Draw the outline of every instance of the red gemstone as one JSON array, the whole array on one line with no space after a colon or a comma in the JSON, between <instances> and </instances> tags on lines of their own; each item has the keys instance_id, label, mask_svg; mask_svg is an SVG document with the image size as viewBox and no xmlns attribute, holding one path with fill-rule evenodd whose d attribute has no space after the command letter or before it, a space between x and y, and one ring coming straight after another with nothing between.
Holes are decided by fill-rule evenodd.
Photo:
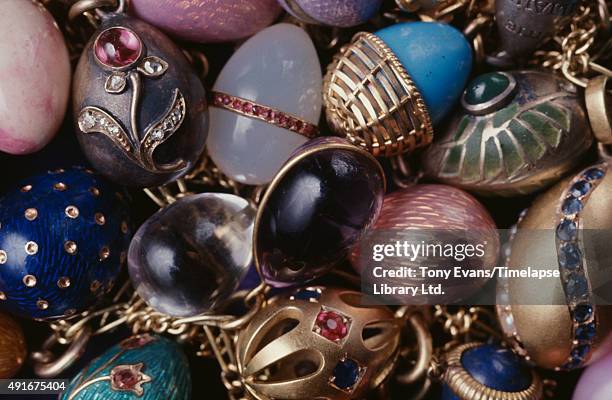
<instances>
[{"instance_id":1,"label":"red gemstone","mask_svg":"<svg viewBox=\"0 0 612 400\"><path fill-rule=\"evenodd\" d=\"M235 99L232 104L232 107L237 110L241 110L242 108L242 104L243 104L241 100L237 99Z\"/></svg>"},{"instance_id":2,"label":"red gemstone","mask_svg":"<svg viewBox=\"0 0 612 400\"><path fill-rule=\"evenodd\" d=\"M223 95L223 104L227 106L228 105L231 103L231 98L229 96L225 95Z\"/></svg>"},{"instance_id":3,"label":"red gemstone","mask_svg":"<svg viewBox=\"0 0 612 400\"><path fill-rule=\"evenodd\" d=\"M129 368L124 368L126 369L122 369L114 371L112 378L113 382L113 386L119 389L125 390L129 390L134 388L139 381L138 378L138 374L134 371Z\"/></svg>"},{"instance_id":4,"label":"red gemstone","mask_svg":"<svg viewBox=\"0 0 612 400\"><path fill-rule=\"evenodd\" d=\"M298 131L302 130L303 126L303 122L299 120L294 120L294 124L293 129Z\"/></svg>"},{"instance_id":5,"label":"red gemstone","mask_svg":"<svg viewBox=\"0 0 612 400\"><path fill-rule=\"evenodd\" d=\"M249 102L245 102L243 106L242 110L247 113L252 113L253 111L253 104Z\"/></svg>"},{"instance_id":6,"label":"red gemstone","mask_svg":"<svg viewBox=\"0 0 612 400\"><path fill-rule=\"evenodd\" d=\"M315 324L316 325L317 333L329 340L336 342L347 336L350 322L340 314L332 311L321 311L317 316Z\"/></svg>"},{"instance_id":7,"label":"red gemstone","mask_svg":"<svg viewBox=\"0 0 612 400\"><path fill-rule=\"evenodd\" d=\"M218 106L223 104L223 99L224 101L223 95L219 94L215 94L214 99L214 104Z\"/></svg>"},{"instance_id":8,"label":"red gemstone","mask_svg":"<svg viewBox=\"0 0 612 400\"><path fill-rule=\"evenodd\" d=\"M120 27L113 27L101 33L95 42L94 47L94 52L97 59L103 64L110 67L119 68L129 66L138 60L142 51L142 44L138 36L128 29Z\"/></svg>"},{"instance_id":9,"label":"red gemstone","mask_svg":"<svg viewBox=\"0 0 612 400\"><path fill-rule=\"evenodd\" d=\"M269 112L267 108L260 106L258 107L257 108L257 112L260 117L264 118L268 118Z\"/></svg>"},{"instance_id":10,"label":"red gemstone","mask_svg":"<svg viewBox=\"0 0 612 400\"><path fill-rule=\"evenodd\" d=\"M267 114L267 120L271 122L274 122L276 117L276 113L274 111L270 110Z\"/></svg>"},{"instance_id":11,"label":"red gemstone","mask_svg":"<svg viewBox=\"0 0 612 400\"><path fill-rule=\"evenodd\" d=\"M289 119L286 115L282 114L278 117L278 122L281 126L286 127L288 126Z\"/></svg>"}]
</instances>

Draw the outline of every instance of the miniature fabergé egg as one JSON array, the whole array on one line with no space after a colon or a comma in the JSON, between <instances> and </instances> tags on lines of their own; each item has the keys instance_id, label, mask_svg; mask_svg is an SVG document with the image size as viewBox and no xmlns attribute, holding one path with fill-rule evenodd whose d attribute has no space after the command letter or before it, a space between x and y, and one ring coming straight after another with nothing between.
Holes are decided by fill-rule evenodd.
<instances>
[{"instance_id":1,"label":"miniature faberg\u00e9 egg","mask_svg":"<svg viewBox=\"0 0 612 400\"><path fill-rule=\"evenodd\" d=\"M156 335L143 334L128 338L109 349L99 357L93 360L77 375L70 382L67 389L61 396L61 400L86 400L93 399L120 400L136 398L144 400L191 400L191 378L188 361L180 346L176 341Z\"/></svg>"},{"instance_id":2,"label":"miniature faberg\u00e9 egg","mask_svg":"<svg viewBox=\"0 0 612 400\"><path fill-rule=\"evenodd\" d=\"M313 24L319 24L338 27L349 27L361 24L366 22L376 14L380 8L383 0L279 0L279 3L291 14L302 22Z\"/></svg>"},{"instance_id":3,"label":"miniature faberg\u00e9 egg","mask_svg":"<svg viewBox=\"0 0 612 400\"><path fill-rule=\"evenodd\" d=\"M237 182L252 185L260 185L269 183L294 150L317 134L322 102L321 93L322 77L318 57L312 41L304 30L294 25L282 23L267 28L248 40L237 50L224 67L213 87L213 101L211 109L211 126L207 149L210 156L221 171Z\"/></svg>"},{"instance_id":4,"label":"miniature faberg\u00e9 egg","mask_svg":"<svg viewBox=\"0 0 612 400\"><path fill-rule=\"evenodd\" d=\"M587 168L564 180L538 197L520 221L511 244L508 265L510 269L546 268L560 273L548 279L523 279L513 276L497 288L504 301L498 305L498 313L501 325L517 353L523 356L539 367L558 370L570 370L582 367L601 358L611 350L612 312L609 287L611 258L609 236L612 220L609 210L612 190L612 175L606 163L600 163Z\"/></svg>"},{"instance_id":5,"label":"miniature faberg\u00e9 egg","mask_svg":"<svg viewBox=\"0 0 612 400\"><path fill-rule=\"evenodd\" d=\"M543 386L542 381L535 371L525 365L524 361L510 350L495 344L487 344L472 342L457 346L443 355L446 363L446 369L442 379L443 385L441 400L504 399L527 400L539 400L543 398Z\"/></svg>"},{"instance_id":6,"label":"miniature faberg\u00e9 egg","mask_svg":"<svg viewBox=\"0 0 612 400\"><path fill-rule=\"evenodd\" d=\"M127 254L127 247L131 236L126 204L117 188L92 172L78 167L54 171L33 176L23 181L21 185L4 195L0 200L0 307L20 316L39 319L50 319L70 316L85 310L112 289Z\"/></svg>"},{"instance_id":7,"label":"miniature faberg\u00e9 egg","mask_svg":"<svg viewBox=\"0 0 612 400\"><path fill-rule=\"evenodd\" d=\"M327 120L334 131L341 136L345 136L354 144L369 151L376 156L390 156L412 151L430 144L433 138L433 126L439 123L455 105L467 82L472 67L472 49L463 34L450 25L436 22L409 22L392 25L374 33L362 32L355 35L351 43L343 47L328 67L323 89Z\"/></svg>"},{"instance_id":8,"label":"miniature faberg\u00e9 egg","mask_svg":"<svg viewBox=\"0 0 612 400\"><path fill-rule=\"evenodd\" d=\"M233 41L249 37L273 23L277 18L281 10L276 0L130 0L130 13L139 18L163 30L172 36L186 40L201 43L222 42Z\"/></svg>"},{"instance_id":9,"label":"miniature faberg\u00e9 egg","mask_svg":"<svg viewBox=\"0 0 612 400\"><path fill-rule=\"evenodd\" d=\"M344 258L375 221L379 214L385 189L385 178L381 166L372 155L340 138L327 137L312 140L297 150L285 164L268 187L259 205L255 222L253 243L256 265L264 280L272 286L281 287L299 284L322 275Z\"/></svg>"},{"instance_id":10,"label":"miniature faberg\u00e9 egg","mask_svg":"<svg viewBox=\"0 0 612 400\"><path fill-rule=\"evenodd\" d=\"M137 292L151 307L168 315L186 317L209 312L221 306L234 294L252 266L252 246L253 224L255 212L247 200L231 194L215 193L204 193L181 198L150 217L137 231L130 245L128 256L130 278Z\"/></svg>"},{"instance_id":11,"label":"miniature faberg\u00e9 egg","mask_svg":"<svg viewBox=\"0 0 612 400\"><path fill-rule=\"evenodd\" d=\"M532 71L494 72L481 75L469 84L462 97L461 105L449 123L437 131L435 141L423 154L423 170L427 176L451 185L486 195L501 196L514 196L540 190L556 181L577 165L593 142L591 131L583 103L576 87L565 79L544 72Z\"/></svg>"},{"instance_id":12,"label":"miniature faberg\u00e9 egg","mask_svg":"<svg viewBox=\"0 0 612 400\"><path fill-rule=\"evenodd\" d=\"M0 313L0 379L7 379L13 377L19 370L25 361L27 354L26 342L20 325L7 314Z\"/></svg>"},{"instance_id":13,"label":"miniature faberg\u00e9 egg","mask_svg":"<svg viewBox=\"0 0 612 400\"><path fill-rule=\"evenodd\" d=\"M486 209L474 197L458 188L437 184L417 184L385 195L381 212L377 222L352 253L350 259L351 263L373 295L388 295L387 299L392 303L409 304L449 304L465 299L479 291L488 280L484 275L467 278L444 278L440 275L424 276L419 268L442 269L453 272L456 267L466 270L492 270L496 265L500 244L495 223ZM434 293L412 296L374 291L375 285L403 286L441 285L445 293ZM403 253L380 259L381 252L375 253L375 246L396 246L396 243L423 246L413 254ZM376 276L375 269L382 267L386 270L399 270L410 267L417 271L415 277L402 276L393 278Z\"/></svg>"},{"instance_id":14,"label":"miniature faberg\u00e9 egg","mask_svg":"<svg viewBox=\"0 0 612 400\"><path fill-rule=\"evenodd\" d=\"M46 145L58 131L65 115L70 91L71 72L68 51L62 33L51 15L44 6L33 1L13 0L3 0L0 16L0 62L0 151L12 154L26 154L36 152Z\"/></svg>"},{"instance_id":15,"label":"miniature faberg\u00e9 egg","mask_svg":"<svg viewBox=\"0 0 612 400\"><path fill-rule=\"evenodd\" d=\"M394 368L400 344L400 320L385 306L364 306L361 293L342 289L316 286L295 290L290 293L272 298L265 307L261 308L246 327L238 335L237 345L238 369L248 393L258 399L316 399L343 400L365 398L366 393L384 382Z\"/></svg>"},{"instance_id":16,"label":"miniature faberg\u00e9 egg","mask_svg":"<svg viewBox=\"0 0 612 400\"><path fill-rule=\"evenodd\" d=\"M75 72L73 83L73 109L77 135L83 152L97 171L115 182L125 186L148 187L165 184L186 174L199 158L204 148L208 130L208 113L205 92L200 79L179 48L161 32L145 22L128 17L121 13L111 13L104 15L100 26L84 49Z\"/></svg>"}]
</instances>

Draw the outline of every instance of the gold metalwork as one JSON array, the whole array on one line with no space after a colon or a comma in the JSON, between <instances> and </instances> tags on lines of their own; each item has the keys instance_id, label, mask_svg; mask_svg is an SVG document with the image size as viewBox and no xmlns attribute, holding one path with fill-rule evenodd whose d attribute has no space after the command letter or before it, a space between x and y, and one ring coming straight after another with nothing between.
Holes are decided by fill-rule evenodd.
<instances>
[{"instance_id":1,"label":"gold metalwork","mask_svg":"<svg viewBox=\"0 0 612 400\"><path fill-rule=\"evenodd\" d=\"M571 354L574 341L574 322L567 303L561 279L534 280L524 279L509 279L508 284L509 299L515 330L507 334L520 337L523 351L536 366L549 369L557 369L565 364ZM562 181L536 199L522 221L511 245L512 250L508 268L520 270L530 265L554 266L558 265L555 230L559 220L557 214L559 204L571 181L572 177ZM608 212L609 200L612 196L612 174L608 172L601 181L580 213L580 231L603 232L612 227L612 215ZM612 331L612 315L605 306L593 305L594 311L597 315L598 322L592 359L596 359L609 350L607 343L607 339ZM600 235L591 236L588 247L590 252L584 255L586 266L594 254L609 254L610 248L609 242ZM605 271L595 268L590 268L589 275L590 282L602 282L608 278ZM532 299L532 304L524 304L524 299Z\"/></svg>"},{"instance_id":2,"label":"gold metalwork","mask_svg":"<svg viewBox=\"0 0 612 400\"><path fill-rule=\"evenodd\" d=\"M606 30L601 27L609 27L610 21L607 13L600 10L608 8L605 0L590 0L581 5L569 23L550 41L552 49L540 50L534 53L532 63L547 69L560 72L567 80L586 89L589 77L594 73L612 76L612 71L598 63L599 59L604 57L609 50L610 40L603 35ZM598 40L602 35L604 40Z\"/></svg>"},{"instance_id":3,"label":"gold metalwork","mask_svg":"<svg viewBox=\"0 0 612 400\"><path fill-rule=\"evenodd\" d=\"M337 133L345 136L355 145L370 152L376 156L390 156L412 151L429 144L433 139L433 130L432 123L424 102L412 79L397 57L380 38L370 33L358 33L350 44L343 47L328 68L324 81L324 98L327 119L330 125Z\"/></svg>"},{"instance_id":4,"label":"gold metalwork","mask_svg":"<svg viewBox=\"0 0 612 400\"><path fill-rule=\"evenodd\" d=\"M542 398L543 390L542 382L538 375L533 370L531 371L532 379L530 386L526 389L516 392L506 392L493 389L485 386L479 382L466 371L461 362L462 354L467 350L481 346L480 343L473 342L458 346L446 354L445 358L446 366L446 370L443 376L444 381L457 396L464 400L538 400Z\"/></svg>"},{"instance_id":5,"label":"gold metalwork","mask_svg":"<svg viewBox=\"0 0 612 400\"><path fill-rule=\"evenodd\" d=\"M322 287L321 296L316 302L292 300L285 296L275 297L255 315L249 324L239 332L236 346L238 359L238 368L243 384L250 396L258 400L279 399L306 399L323 398L331 400L360 398L367 391L379 386L392 371L398 354L400 338L400 322L388 308L379 306L366 307L362 303L362 294L354 291ZM351 320L346 336L339 341L330 340L316 333L314 321L322 310L330 310ZM360 378L351 388L340 389L333 384L333 370L340 361L350 359L359 364Z\"/></svg>"},{"instance_id":6,"label":"gold metalwork","mask_svg":"<svg viewBox=\"0 0 612 400\"><path fill-rule=\"evenodd\" d=\"M611 106L608 100L608 82L610 77L605 75L601 75L588 81L585 93L585 101L590 122L593 133L599 142L607 145L612 144L612 116L610 112Z\"/></svg>"}]
</instances>

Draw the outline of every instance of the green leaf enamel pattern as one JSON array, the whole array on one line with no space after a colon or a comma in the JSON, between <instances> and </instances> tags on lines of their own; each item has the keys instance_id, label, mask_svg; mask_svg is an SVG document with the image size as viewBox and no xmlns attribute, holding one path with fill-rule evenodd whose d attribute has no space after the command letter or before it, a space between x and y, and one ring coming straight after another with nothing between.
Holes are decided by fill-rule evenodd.
<instances>
[{"instance_id":1,"label":"green leaf enamel pattern","mask_svg":"<svg viewBox=\"0 0 612 400\"><path fill-rule=\"evenodd\" d=\"M477 80L466 90L469 100L446 128L436 132L438 138L424 154L424 166L426 175L441 181L483 194L496 195L512 195L532 192L552 183L572 167L577 159L588 150L592 142L591 132L583 109L575 89L554 76L539 72L516 72L512 74L517 87L515 93L498 86L491 89L479 87L480 98L474 94L476 84L482 85L482 80ZM474 99L487 100L479 109Z\"/></svg>"}]
</instances>

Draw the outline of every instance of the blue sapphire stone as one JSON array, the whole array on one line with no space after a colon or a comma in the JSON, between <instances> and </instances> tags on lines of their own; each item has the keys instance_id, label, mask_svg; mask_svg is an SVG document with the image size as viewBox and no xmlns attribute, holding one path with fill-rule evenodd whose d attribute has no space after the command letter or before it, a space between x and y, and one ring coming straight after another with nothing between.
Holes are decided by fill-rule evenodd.
<instances>
[{"instance_id":1,"label":"blue sapphire stone","mask_svg":"<svg viewBox=\"0 0 612 400\"><path fill-rule=\"evenodd\" d=\"M577 339L581 341L590 341L595 337L596 333L596 328L594 323L590 323L585 325L581 325L577 327L575 332L576 338Z\"/></svg>"},{"instance_id":2,"label":"blue sapphire stone","mask_svg":"<svg viewBox=\"0 0 612 400\"><path fill-rule=\"evenodd\" d=\"M461 362L466 371L475 379L482 384L490 388L501 391L510 392L518 392L526 389L531 385L532 377L530 371L521 361L519 357L509 350L499 346L491 344L485 344L465 351L462 355Z\"/></svg>"},{"instance_id":3,"label":"blue sapphire stone","mask_svg":"<svg viewBox=\"0 0 612 400\"><path fill-rule=\"evenodd\" d=\"M350 358L345 359L340 361L335 367L333 371L333 384L339 388L343 390L348 390L352 389L355 384L359 381L360 375L360 367L358 363Z\"/></svg>"},{"instance_id":4,"label":"blue sapphire stone","mask_svg":"<svg viewBox=\"0 0 612 400\"><path fill-rule=\"evenodd\" d=\"M572 354L572 358L577 358L583 360L587 356L591 349L589 345L580 345L573 349Z\"/></svg>"},{"instance_id":5,"label":"blue sapphire stone","mask_svg":"<svg viewBox=\"0 0 612 400\"><path fill-rule=\"evenodd\" d=\"M587 304L582 304L584 305L577 305L574 310L574 319L579 322L585 322L591 318L593 314L593 308L592 306Z\"/></svg>"},{"instance_id":6,"label":"blue sapphire stone","mask_svg":"<svg viewBox=\"0 0 612 400\"><path fill-rule=\"evenodd\" d=\"M582 360L578 358L572 358L571 360L562 367L562 369L568 370L572 370L578 368L582 364Z\"/></svg>"},{"instance_id":7,"label":"blue sapphire stone","mask_svg":"<svg viewBox=\"0 0 612 400\"><path fill-rule=\"evenodd\" d=\"M312 300L319 300L321 296L321 293L314 289L302 289L298 291L293 295L294 299L299 300L309 301Z\"/></svg>"},{"instance_id":8,"label":"blue sapphire stone","mask_svg":"<svg viewBox=\"0 0 612 400\"><path fill-rule=\"evenodd\" d=\"M571 188L570 192L572 196L576 197L580 197L585 195L589 192L591 188L591 184L586 181L583 180L576 182Z\"/></svg>"},{"instance_id":9,"label":"blue sapphire stone","mask_svg":"<svg viewBox=\"0 0 612 400\"><path fill-rule=\"evenodd\" d=\"M562 211L566 214L575 214L581 211L583 207L583 205L581 201L574 197L568 197L563 203L562 207Z\"/></svg>"},{"instance_id":10,"label":"blue sapphire stone","mask_svg":"<svg viewBox=\"0 0 612 400\"><path fill-rule=\"evenodd\" d=\"M576 245L571 243L567 243L562 246L559 251L558 262L561 267L570 269L574 269L580 265L582 256L580 250Z\"/></svg>"},{"instance_id":11,"label":"blue sapphire stone","mask_svg":"<svg viewBox=\"0 0 612 400\"><path fill-rule=\"evenodd\" d=\"M605 176L605 172L602 170L598 168L591 168L584 173L584 176L589 180L597 180L602 178Z\"/></svg>"},{"instance_id":12,"label":"blue sapphire stone","mask_svg":"<svg viewBox=\"0 0 612 400\"><path fill-rule=\"evenodd\" d=\"M556 234L557 232L557 236L560 240L567 241L573 240L576 236L577 228L576 224L570 220L563 220L557 227Z\"/></svg>"},{"instance_id":13,"label":"blue sapphire stone","mask_svg":"<svg viewBox=\"0 0 612 400\"><path fill-rule=\"evenodd\" d=\"M575 273L569 274L568 281L566 287L567 293L572 297L577 299L586 297L588 290L588 285L585 277Z\"/></svg>"}]
</instances>

